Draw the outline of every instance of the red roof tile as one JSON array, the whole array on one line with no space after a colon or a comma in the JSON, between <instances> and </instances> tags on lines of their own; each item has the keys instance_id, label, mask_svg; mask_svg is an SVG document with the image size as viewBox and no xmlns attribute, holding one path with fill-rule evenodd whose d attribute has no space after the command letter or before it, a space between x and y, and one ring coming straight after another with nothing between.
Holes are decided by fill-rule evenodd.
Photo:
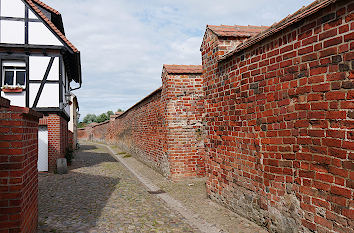
<instances>
[{"instance_id":1,"label":"red roof tile","mask_svg":"<svg viewBox=\"0 0 354 233\"><path fill-rule=\"evenodd\" d=\"M164 68L166 69L167 73L174 74L201 74L202 72L202 66L200 65L166 65L165 63Z\"/></svg>"},{"instance_id":2,"label":"red roof tile","mask_svg":"<svg viewBox=\"0 0 354 233\"><path fill-rule=\"evenodd\" d=\"M235 25L231 26L227 25L222 25L218 26L214 25L207 25L207 28L214 32L217 36L232 37L250 37L255 35L269 28L268 26L254 26L250 25L246 26Z\"/></svg>"},{"instance_id":3,"label":"red roof tile","mask_svg":"<svg viewBox=\"0 0 354 233\"><path fill-rule=\"evenodd\" d=\"M317 0L305 7L303 7L294 13L288 16L279 22L276 23L267 29L257 34L244 42L237 47L232 51L226 54L219 59L221 60L225 59L236 53L245 49L270 36L274 34L307 17L317 12L327 6L339 0Z\"/></svg>"},{"instance_id":4,"label":"red roof tile","mask_svg":"<svg viewBox=\"0 0 354 233\"><path fill-rule=\"evenodd\" d=\"M78 49L73 45L59 29L48 19L36 5L34 2L35 2L38 4L39 0L25 0L30 7L39 15L41 19L45 21L50 28L57 34L57 36L61 38L62 40L73 52L78 53L79 53ZM45 5L48 7L50 6ZM55 10L52 8L51 8L51 9ZM44 4L43 2L42 4Z\"/></svg>"},{"instance_id":5,"label":"red roof tile","mask_svg":"<svg viewBox=\"0 0 354 233\"><path fill-rule=\"evenodd\" d=\"M49 6L39 0L31 0L36 3L45 9L51 12L52 13L57 14L55 15L60 15L60 12Z\"/></svg>"}]
</instances>

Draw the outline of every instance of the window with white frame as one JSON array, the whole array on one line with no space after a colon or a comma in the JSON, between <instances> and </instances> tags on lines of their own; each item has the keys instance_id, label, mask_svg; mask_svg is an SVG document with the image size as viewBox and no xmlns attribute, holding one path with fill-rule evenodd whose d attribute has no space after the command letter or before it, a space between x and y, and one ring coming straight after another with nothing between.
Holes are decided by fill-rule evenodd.
<instances>
[{"instance_id":1,"label":"window with white frame","mask_svg":"<svg viewBox=\"0 0 354 233\"><path fill-rule=\"evenodd\" d=\"M26 85L26 66L25 62L11 61L4 61L2 64L2 75L3 73L2 82L2 86L5 87L20 87L24 89Z\"/></svg>"}]
</instances>

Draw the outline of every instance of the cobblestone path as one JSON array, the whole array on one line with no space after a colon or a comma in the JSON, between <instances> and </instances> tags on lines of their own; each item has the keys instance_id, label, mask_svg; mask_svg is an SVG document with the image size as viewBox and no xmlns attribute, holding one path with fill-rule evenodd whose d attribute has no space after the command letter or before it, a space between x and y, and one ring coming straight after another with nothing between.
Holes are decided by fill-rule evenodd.
<instances>
[{"instance_id":1,"label":"cobblestone path","mask_svg":"<svg viewBox=\"0 0 354 233\"><path fill-rule=\"evenodd\" d=\"M70 169L69 173L65 175L51 174L39 174L39 223L38 232L97 232L101 233L108 232L200 232L184 222L184 218L177 213L168 209L162 201L152 194L148 193L143 185L121 164L114 159L103 149L90 145L83 145L77 154Z\"/></svg>"}]
</instances>

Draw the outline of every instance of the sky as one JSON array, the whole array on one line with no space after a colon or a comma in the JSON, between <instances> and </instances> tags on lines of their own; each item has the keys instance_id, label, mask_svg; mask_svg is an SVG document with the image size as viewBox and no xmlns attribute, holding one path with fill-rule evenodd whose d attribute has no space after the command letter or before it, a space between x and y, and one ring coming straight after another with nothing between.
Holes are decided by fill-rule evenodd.
<instances>
[{"instance_id":1,"label":"sky","mask_svg":"<svg viewBox=\"0 0 354 233\"><path fill-rule=\"evenodd\" d=\"M83 81L82 88L74 92L79 102L81 118L89 113L99 114L111 110L115 111L119 108L125 110L153 91L161 86L161 74L163 64L201 64L200 47L207 23L213 25L265 25L269 26L300 9L303 5L308 5L313 0L153 0L42 0L62 14L66 36L81 52L82 75ZM75 83L71 83L74 88Z\"/></svg>"}]
</instances>

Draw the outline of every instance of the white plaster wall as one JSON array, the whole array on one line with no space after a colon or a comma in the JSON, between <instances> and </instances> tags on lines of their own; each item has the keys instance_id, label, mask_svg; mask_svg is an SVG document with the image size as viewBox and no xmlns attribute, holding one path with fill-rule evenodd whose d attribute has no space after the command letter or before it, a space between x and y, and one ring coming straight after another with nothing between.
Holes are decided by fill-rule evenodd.
<instances>
[{"instance_id":1,"label":"white plaster wall","mask_svg":"<svg viewBox=\"0 0 354 233\"><path fill-rule=\"evenodd\" d=\"M11 101L11 105L23 107L25 107L25 105L26 91L24 91L20 93L6 93L2 92L2 97L3 97L10 100Z\"/></svg>"},{"instance_id":2,"label":"white plaster wall","mask_svg":"<svg viewBox=\"0 0 354 233\"><path fill-rule=\"evenodd\" d=\"M44 86L43 90L38 102L37 107L59 107L59 84L55 83L46 83ZM33 106L34 101L38 92L40 85L40 84L35 83L37 84L30 84L30 106Z\"/></svg>"},{"instance_id":3,"label":"white plaster wall","mask_svg":"<svg viewBox=\"0 0 354 233\"><path fill-rule=\"evenodd\" d=\"M29 44L44 45L54 45L61 46L63 45L51 31L41 22L29 22Z\"/></svg>"},{"instance_id":4,"label":"white plaster wall","mask_svg":"<svg viewBox=\"0 0 354 233\"><path fill-rule=\"evenodd\" d=\"M25 23L23 22L15 21L1 20L1 26L0 24L1 30L1 43L18 44L24 44L24 33Z\"/></svg>"},{"instance_id":5,"label":"white plaster wall","mask_svg":"<svg viewBox=\"0 0 354 233\"><path fill-rule=\"evenodd\" d=\"M38 19L38 17L33 13L31 9L29 9L29 16L28 14L29 19Z\"/></svg>"},{"instance_id":6,"label":"white plaster wall","mask_svg":"<svg viewBox=\"0 0 354 233\"><path fill-rule=\"evenodd\" d=\"M56 57L54 60L52 67L48 76L48 80L59 80L59 57Z\"/></svg>"},{"instance_id":7,"label":"white plaster wall","mask_svg":"<svg viewBox=\"0 0 354 233\"><path fill-rule=\"evenodd\" d=\"M35 83L37 84L30 83L29 86L29 91L30 89L29 96L29 106L32 107L34 102L40 86L40 84Z\"/></svg>"},{"instance_id":8,"label":"white plaster wall","mask_svg":"<svg viewBox=\"0 0 354 233\"><path fill-rule=\"evenodd\" d=\"M25 7L24 3L20 0L1 0L1 16L10 17L17 17L24 18L25 16Z\"/></svg>"},{"instance_id":9,"label":"white plaster wall","mask_svg":"<svg viewBox=\"0 0 354 233\"><path fill-rule=\"evenodd\" d=\"M49 63L50 59L50 57L39 57L31 56L29 59L29 76L30 80L42 80L43 78ZM59 80L59 59L57 56L54 60L52 67L48 76L47 80Z\"/></svg>"}]
</instances>

